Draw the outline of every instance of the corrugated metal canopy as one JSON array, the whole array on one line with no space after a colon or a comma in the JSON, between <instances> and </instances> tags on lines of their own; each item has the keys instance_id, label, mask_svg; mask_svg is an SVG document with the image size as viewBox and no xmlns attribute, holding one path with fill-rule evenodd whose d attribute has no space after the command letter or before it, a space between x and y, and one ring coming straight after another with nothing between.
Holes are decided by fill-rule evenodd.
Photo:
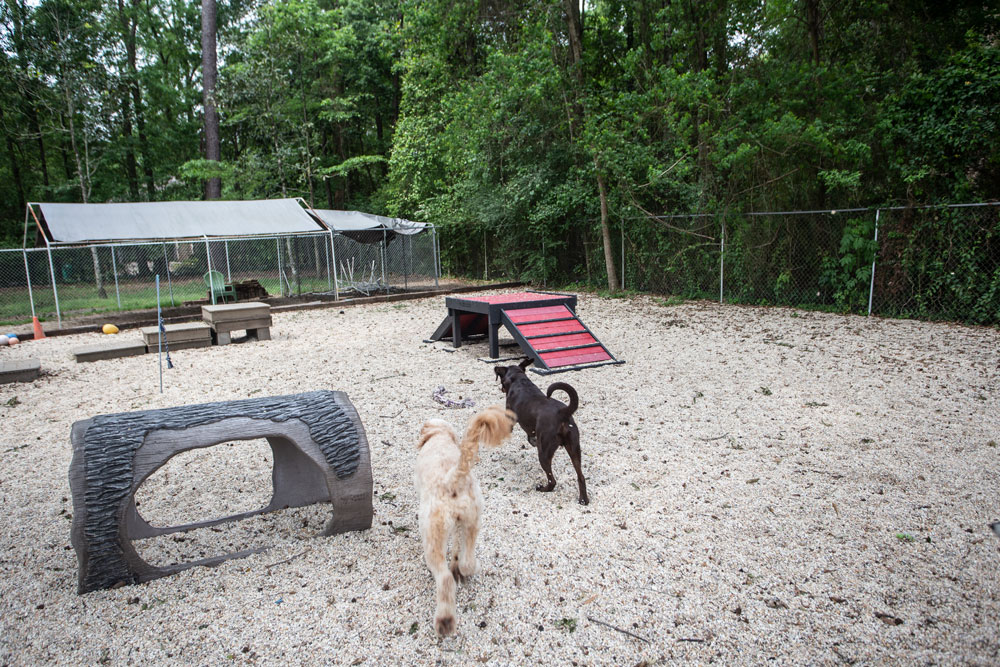
<instances>
[{"instance_id":1,"label":"corrugated metal canopy","mask_svg":"<svg viewBox=\"0 0 1000 667\"><path fill-rule=\"evenodd\" d=\"M313 209L332 230L340 232L347 232L378 229L387 229L401 234L410 235L417 234L428 227L427 223L416 222L400 218L394 218L355 211L320 209Z\"/></svg>"},{"instance_id":2,"label":"corrugated metal canopy","mask_svg":"<svg viewBox=\"0 0 1000 667\"><path fill-rule=\"evenodd\" d=\"M246 201L190 201L82 204L37 203L52 241L58 243L80 243L94 241L156 239L191 239L195 238L279 234L325 231L321 225L304 210L297 199Z\"/></svg>"}]
</instances>

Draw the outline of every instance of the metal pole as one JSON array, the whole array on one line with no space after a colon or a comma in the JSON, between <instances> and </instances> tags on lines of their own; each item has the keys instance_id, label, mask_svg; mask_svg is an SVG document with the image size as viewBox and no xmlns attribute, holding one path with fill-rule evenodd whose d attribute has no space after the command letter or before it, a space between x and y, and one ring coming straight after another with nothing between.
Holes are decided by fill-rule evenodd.
<instances>
[{"instance_id":1,"label":"metal pole","mask_svg":"<svg viewBox=\"0 0 1000 667\"><path fill-rule=\"evenodd\" d=\"M334 270L333 274L334 282L334 288L335 300L339 301L339 282L336 268L337 266L334 241L334 234L332 229L329 230L330 242L330 252L332 257Z\"/></svg>"},{"instance_id":2,"label":"metal pole","mask_svg":"<svg viewBox=\"0 0 1000 667\"><path fill-rule=\"evenodd\" d=\"M876 259L878 248L877 244L878 238L878 223L880 214L880 210L876 208L875 227L874 237L875 249L873 254L873 258L870 283L870 289L868 305L868 316L870 316L872 311L872 307Z\"/></svg>"},{"instance_id":3,"label":"metal pole","mask_svg":"<svg viewBox=\"0 0 1000 667\"><path fill-rule=\"evenodd\" d=\"M404 276L404 291L408 291L408 274L410 271L411 267L410 263L412 259L412 235L406 235L405 238L404 245L408 245L408 250L403 258Z\"/></svg>"},{"instance_id":4,"label":"metal pole","mask_svg":"<svg viewBox=\"0 0 1000 667\"><path fill-rule=\"evenodd\" d=\"M281 254L280 239L276 237L275 239L276 243L277 257L278 272L279 290L281 296L284 296L283 270L281 260Z\"/></svg>"},{"instance_id":5,"label":"metal pole","mask_svg":"<svg viewBox=\"0 0 1000 667\"><path fill-rule=\"evenodd\" d=\"M388 284L386 280L386 273L385 269L386 259L386 232L383 228L383 240L381 250L381 264L382 282L388 294Z\"/></svg>"},{"instance_id":6,"label":"metal pole","mask_svg":"<svg viewBox=\"0 0 1000 667\"><path fill-rule=\"evenodd\" d=\"M41 224L37 216L29 203L26 210L30 212L36 223L39 233L45 242L47 250L55 304L57 315L58 326L61 328L61 312L59 303L57 287L55 279L54 266L51 251L51 246L47 237L44 232ZM26 233L27 221L26 223L24 235L23 248L26 244Z\"/></svg>"},{"instance_id":7,"label":"metal pole","mask_svg":"<svg viewBox=\"0 0 1000 667\"><path fill-rule=\"evenodd\" d=\"M114 245L110 246L111 250L113 271L115 281L116 291L116 298L119 311L122 309L121 304L119 285L117 270L116 258L114 249Z\"/></svg>"},{"instance_id":8,"label":"metal pole","mask_svg":"<svg viewBox=\"0 0 1000 667\"><path fill-rule=\"evenodd\" d=\"M160 306L160 285L159 274L157 274L155 282L156 288L157 310L158 319L157 324L158 349L159 371L159 385L160 393L163 394L162 343L162 330L161 326L162 318Z\"/></svg>"},{"instance_id":9,"label":"metal pole","mask_svg":"<svg viewBox=\"0 0 1000 667\"><path fill-rule=\"evenodd\" d=\"M332 290L332 281L330 271L330 247L324 243L325 252L326 258L326 266L328 277L328 290Z\"/></svg>"},{"instance_id":10,"label":"metal pole","mask_svg":"<svg viewBox=\"0 0 1000 667\"><path fill-rule=\"evenodd\" d=\"M230 259L229 252L228 239L224 241L225 245L225 249L227 272L227 281L232 282L230 266Z\"/></svg>"},{"instance_id":11,"label":"metal pole","mask_svg":"<svg viewBox=\"0 0 1000 667\"><path fill-rule=\"evenodd\" d=\"M437 227L431 226L431 255L434 261L434 287L438 287L438 280L441 276L441 248L438 244L437 235Z\"/></svg>"},{"instance_id":12,"label":"metal pole","mask_svg":"<svg viewBox=\"0 0 1000 667\"><path fill-rule=\"evenodd\" d=\"M170 271L169 262L165 245L165 242L163 245L163 249L165 264L165 270L167 274L168 280L168 284L170 293L171 301L171 305L176 306L172 289L172 281Z\"/></svg>"},{"instance_id":13,"label":"metal pole","mask_svg":"<svg viewBox=\"0 0 1000 667\"><path fill-rule=\"evenodd\" d=\"M46 244L49 262L50 272L56 309L57 311L57 319L58 325L61 329L61 312L58 295L57 287L51 250L51 246L46 238Z\"/></svg>"},{"instance_id":14,"label":"metal pole","mask_svg":"<svg viewBox=\"0 0 1000 667\"><path fill-rule=\"evenodd\" d=\"M26 273L27 286L28 288L33 321L36 316L35 306L33 298L33 293L30 276L30 271L28 263L26 249L22 247L22 251Z\"/></svg>"},{"instance_id":15,"label":"metal pole","mask_svg":"<svg viewBox=\"0 0 1000 667\"><path fill-rule=\"evenodd\" d=\"M621 289L625 291L625 244L624 223L624 219L621 219Z\"/></svg>"},{"instance_id":16,"label":"metal pole","mask_svg":"<svg viewBox=\"0 0 1000 667\"><path fill-rule=\"evenodd\" d=\"M212 268L209 243L207 237L203 237L204 239L206 250L206 261L208 270L210 294L210 298L212 305L216 305L214 285L214 277L212 274Z\"/></svg>"},{"instance_id":17,"label":"metal pole","mask_svg":"<svg viewBox=\"0 0 1000 667\"><path fill-rule=\"evenodd\" d=\"M487 242L487 238L486 229L485 226L483 231L484 259L484 280L488 281L488 263Z\"/></svg>"},{"instance_id":18,"label":"metal pole","mask_svg":"<svg viewBox=\"0 0 1000 667\"><path fill-rule=\"evenodd\" d=\"M29 216L30 204L26 206L24 229L22 243L22 251L26 272L26 276L33 321L36 315L36 314L30 275L30 271L26 251L26 245L27 229Z\"/></svg>"},{"instance_id":19,"label":"metal pole","mask_svg":"<svg viewBox=\"0 0 1000 667\"><path fill-rule=\"evenodd\" d=\"M720 294L719 298L720 304L724 302L723 296L724 292L724 258L725 236L725 224L723 219L721 227L720 242Z\"/></svg>"}]
</instances>

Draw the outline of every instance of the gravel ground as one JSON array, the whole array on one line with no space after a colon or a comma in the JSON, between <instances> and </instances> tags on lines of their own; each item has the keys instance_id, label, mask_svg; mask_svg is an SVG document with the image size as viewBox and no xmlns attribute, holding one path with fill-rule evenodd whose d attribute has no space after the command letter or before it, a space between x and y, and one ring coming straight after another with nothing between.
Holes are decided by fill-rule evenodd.
<instances>
[{"instance_id":1,"label":"gravel ground","mask_svg":"<svg viewBox=\"0 0 1000 667\"><path fill-rule=\"evenodd\" d=\"M481 573L458 590L458 635L441 641L433 634L433 586L418 540L412 469L416 436L424 419L442 416L462 428L478 408L503 401L482 342L460 348L422 342L444 317L444 298L275 314L271 341L174 352L159 394L155 355L76 365L69 350L102 341L100 333L46 339L0 350L0 359L40 358L44 375L31 384L0 385L0 541L0 661L7 664L76 663L601 664L722 663L993 663L1000 661L1000 543L987 526L1000 518L1000 332L994 329L701 303L668 306L654 298L606 299L582 294L578 310L585 322L627 364L533 379L543 387L555 380L571 382L581 395L577 414L592 505L580 506L568 456L558 452L553 466L560 485L550 495L533 491L544 476L521 430L498 450L485 451L477 469L486 501L478 550ZM136 549L151 563L180 562L256 546L272 546L263 553L135 586L76 595L77 562L69 541L72 506L67 476L72 423L99 414L322 389L345 390L361 415L373 455L375 522L369 531L319 537L329 506L288 510L219 527L139 541ZM263 441L243 441L179 455L146 482L139 493L143 515L159 526L198 520L262 506L269 496L270 453ZM448 409L431 398L441 384L456 401L471 397L477 407Z\"/></svg>"}]
</instances>

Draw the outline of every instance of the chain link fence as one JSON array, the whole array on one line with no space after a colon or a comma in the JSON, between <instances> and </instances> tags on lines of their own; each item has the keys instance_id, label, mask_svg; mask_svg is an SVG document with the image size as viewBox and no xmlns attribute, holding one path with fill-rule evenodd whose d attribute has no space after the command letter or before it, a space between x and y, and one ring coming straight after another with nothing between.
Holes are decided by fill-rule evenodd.
<instances>
[{"instance_id":1,"label":"chain link fence","mask_svg":"<svg viewBox=\"0 0 1000 667\"><path fill-rule=\"evenodd\" d=\"M996 325L1000 322L1000 205L976 204L954 206L769 213L659 217L625 228L622 278L627 288L687 298L712 298L731 303L792 306L843 312Z\"/></svg>"},{"instance_id":2,"label":"chain link fence","mask_svg":"<svg viewBox=\"0 0 1000 667\"><path fill-rule=\"evenodd\" d=\"M34 316L45 322L106 312L155 308L157 304L155 277L160 276L160 304L165 307L211 301L209 272L233 286L238 298L260 298L268 296L335 298L424 290L437 286L440 275L434 228L412 236L376 231L359 241L339 234L326 233L276 237L229 238L224 240L107 244L90 246L0 250L0 325L24 324Z\"/></svg>"}]
</instances>

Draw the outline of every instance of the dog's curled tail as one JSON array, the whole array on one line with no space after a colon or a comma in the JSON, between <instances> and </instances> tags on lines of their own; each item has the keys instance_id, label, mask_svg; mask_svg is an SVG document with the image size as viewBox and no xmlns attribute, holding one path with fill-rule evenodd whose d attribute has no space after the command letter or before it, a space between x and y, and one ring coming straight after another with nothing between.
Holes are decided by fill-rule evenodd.
<instances>
[{"instance_id":1,"label":"dog's curled tail","mask_svg":"<svg viewBox=\"0 0 1000 667\"><path fill-rule=\"evenodd\" d=\"M570 401L568 406L564 408L567 416L571 415L578 409L578 396L574 388L568 384L561 382L557 382L550 385L547 390L546 395L547 397L551 397L554 392L558 390L563 390L569 397Z\"/></svg>"},{"instance_id":2,"label":"dog's curled tail","mask_svg":"<svg viewBox=\"0 0 1000 667\"><path fill-rule=\"evenodd\" d=\"M449 480L452 484L466 477L469 473L478 453L479 445L497 446L510 436L516 417L514 413L499 406L492 406L474 416L467 428L460 445L460 459Z\"/></svg>"}]
</instances>

